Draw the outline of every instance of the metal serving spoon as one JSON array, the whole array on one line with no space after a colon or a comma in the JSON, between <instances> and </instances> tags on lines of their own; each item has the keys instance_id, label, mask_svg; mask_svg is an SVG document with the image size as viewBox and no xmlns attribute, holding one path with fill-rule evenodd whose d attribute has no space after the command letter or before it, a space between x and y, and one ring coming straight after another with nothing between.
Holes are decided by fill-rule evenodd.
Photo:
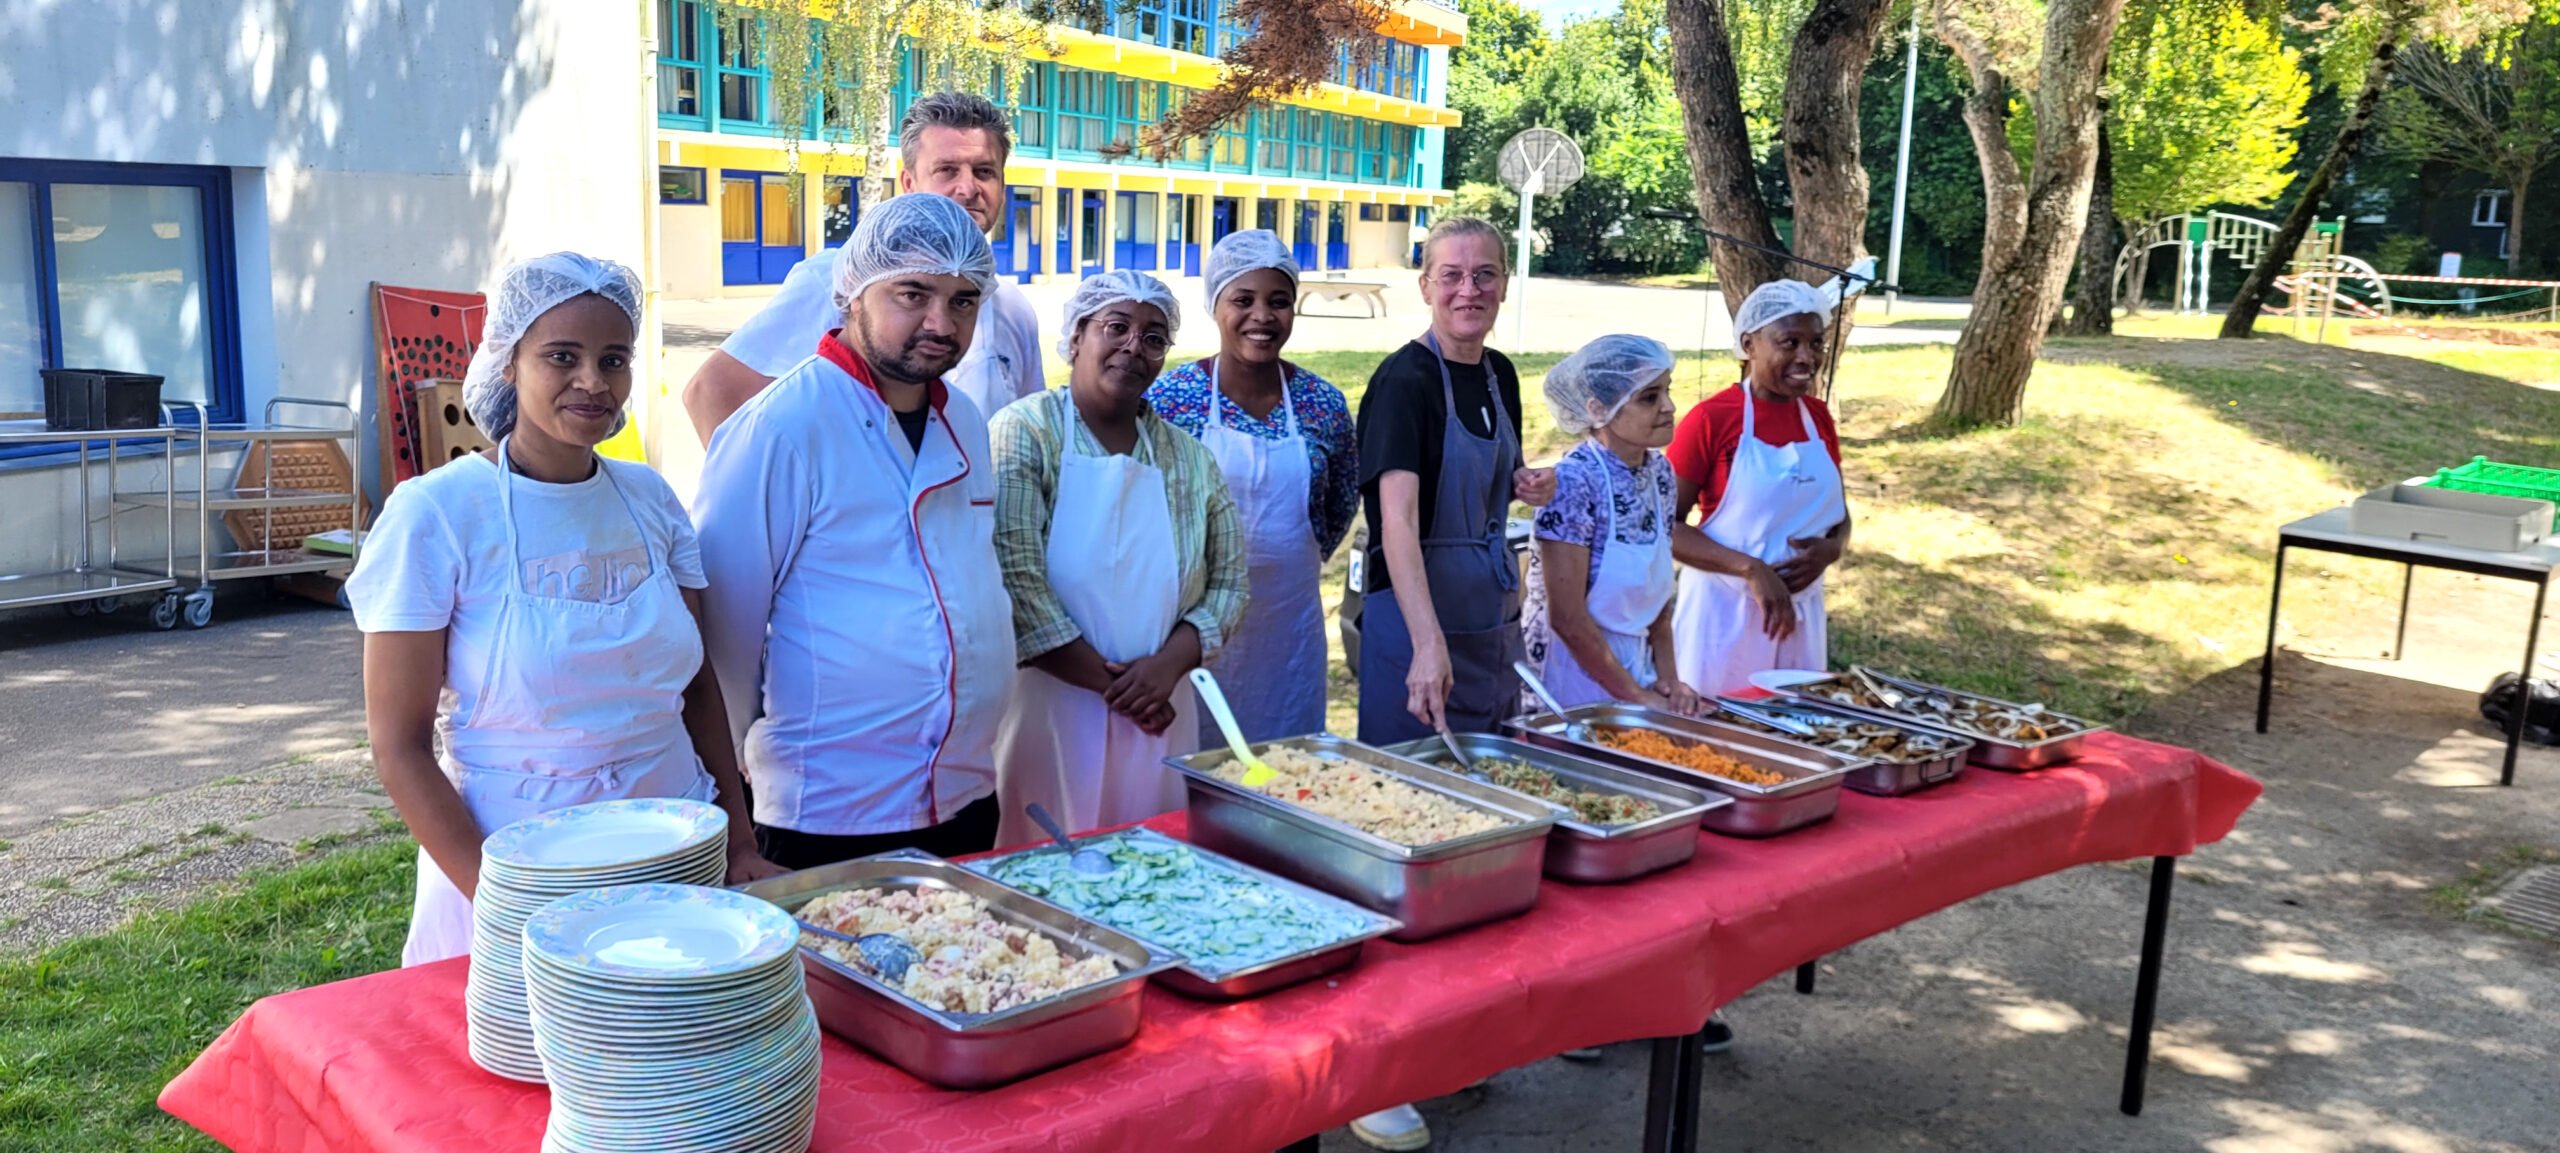
<instances>
[{"instance_id":1,"label":"metal serving spoon","mask_svg":"<svg viewBox=\"0 0 2560 1153\"><path fill-rule=\"evenodd\" d=\"M1027 814L1064 849L1069 853L1069 868L1076 876L1099 877L1111 875L1117 869L1105 853L1089 847L1078 847L1051 814L1036 801L1027 805Z\"/></svg>"}]
</instances>

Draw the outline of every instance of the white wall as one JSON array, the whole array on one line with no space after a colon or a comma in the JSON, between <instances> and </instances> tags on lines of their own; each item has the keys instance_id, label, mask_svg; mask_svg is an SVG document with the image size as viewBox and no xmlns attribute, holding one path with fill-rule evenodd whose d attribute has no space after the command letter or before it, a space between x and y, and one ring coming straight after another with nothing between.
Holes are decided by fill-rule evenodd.
<instances>
[{"instance_id":1,"label":"white wall","mask_svg":"<svg viewBox=\"0 0 2560 1153\"><path fill-rule=\"evenodd\" d=\"M14 0L0 8L0 109L0 156L232 167L246 400L252 416L275 394L360 400L371 420L374 356L368 284L482 290L507 260L570 248L640 266L648 204L650 128L638 0ZM0 571L14 571L48 545L0 522ZM28 481L0 472L0 502L15 500Z\"/></svg>"},{"instance_id":2,"label":"white wall","mask_svg":"<svg viewBox=\"0 0 2560 1153\"><path fill-rule=\"evenodd\" d=\"M667 204L658 207L661 230L659 291L669 299L706 299L722 294L722 252L719 208L715 203L702 205ZM713 181L712 198L718 196L717 181Z\"/></svg>"}]
</instances>

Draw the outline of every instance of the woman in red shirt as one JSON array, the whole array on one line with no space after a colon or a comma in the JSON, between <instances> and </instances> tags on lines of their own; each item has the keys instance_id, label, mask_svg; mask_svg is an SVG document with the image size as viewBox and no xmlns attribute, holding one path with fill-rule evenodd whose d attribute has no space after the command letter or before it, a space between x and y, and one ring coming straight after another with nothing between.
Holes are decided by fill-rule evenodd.
<instances>
[{"instance_id":1,"label":"woman in red shirt","mask_svg":"<svg viewBox=\"0 0 2560 1153\"><path fill-rule=\"evenodd\" d=\"M1674 514L1685 520L1693 504L1700 509L1699 534L1676 535L1681 570L1673 630L1676 669L1703 696L1746 688L1750 674L1767 669L1828 667L1822 576L1840 557L1850 535L1836 430L1826 404L1809 394L1826 360L1823 334L1832 305L1827 296L1802 281L1778 279L1757 289L1736 312L1737 352L1745 364L1745 379L1695 406L1678 427L1667 454L1677 478Z\"/></svg>"}]
</instances>

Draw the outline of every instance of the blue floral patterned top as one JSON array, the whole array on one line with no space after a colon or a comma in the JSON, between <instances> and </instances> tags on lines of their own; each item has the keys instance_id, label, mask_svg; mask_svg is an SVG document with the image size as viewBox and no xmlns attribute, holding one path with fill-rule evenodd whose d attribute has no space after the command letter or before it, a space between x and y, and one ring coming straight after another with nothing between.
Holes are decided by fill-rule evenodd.
<instances>
[{"instance_id":1,"label":"blue floral patterned top","mask_svg":"<svg viewBox=\"0 0 2560 1153\"><path fill-rule=\"evenodd\" d=\"M1309 517L1321 555L1330 557L1347 535L1360 506L1357 436L1348 404L1341 390L1308 370L1289 363L1286 387L1310 461ZM1165 372L1149 390L1148 397L1158 417L1198 438L1207 427L1211 361L1201 360ZM1231 398L1218 394L1224 426L1263 440L1282 440L1288 435L1287 417L1275 408L1267 420L1258 420L1243 411Z\"/></svg>"},{"instance_id":2,"label":"blue floral patterned top","mask_svg":"<svg viewBox=\"0 0 2560 1153\"><path fill-rule=\"evenodd\" d=\"M1561 458L1556 466L1556 493L1548 505L1537 512L1534 539L1582 546L1591 550L1584 590L1587 596L1600 573L1602 559L1612 542L1651 547L1664 529L1658 517L1673 506L1676 476L1660 451L1647 452L1640 474L1607 449L1588 439ZM1542 559L1538 548L1530 549L1523 622L1529 664L1543 671L1551 641ZM1615 534L1609 532L1610 514L1603 500L1615 505Z\"/></svg>"}]
</instances>

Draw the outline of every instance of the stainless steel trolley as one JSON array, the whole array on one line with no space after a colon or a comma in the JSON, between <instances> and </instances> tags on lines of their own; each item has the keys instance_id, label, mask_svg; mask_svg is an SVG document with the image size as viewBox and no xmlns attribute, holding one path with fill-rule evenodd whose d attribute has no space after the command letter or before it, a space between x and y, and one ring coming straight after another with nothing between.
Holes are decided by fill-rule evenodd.
<instances>
[{"instance_id":1,"label":"stainless steel trolley","mask_svg":"<svg viewBox=\"0 0 2560 1153\"><path fill-rule=\"evenodd\" d=\"M0 575L0 609L59 604L74 615L114 610L126 596L167 591L172 598L178 582L174 508L167 493L175 483L177 430L165 425L139 429L83 430L49 430L41 419L0 420L0 444L76 444L81 529L72 567L60 570ZM128 565L121 553L118 529L119 513L154 506L163 510L164 547L156 568ZM119 493L118 442L157 442L164 465L162 492ZM103 516L92 511L92 445L106 445L107 498ZM106 522L106 555L102 564L93 552L91 527L102 519Z\"/></svg>"},{"instance_id":2,"label":"stainless steel trolley","mask_svg":"<svg viewBox=\"0 0 2560 1153\"><path fill-rule=\"evenodd\" d=\"M353 568L353 556L322 553L300 547L278 548L273 538L273 517L261 520L262 539L235 541L230 550L214 551L213 538L219 513L339 505L347 507L349 527L361 524L361 482L355 476L358 431L355 410L347 403L307 398L277 397L267 402L261 422L207 423L202 408L188 401L163 404L173 418L185 410L193 419L170 421L173 442L191 443L197 459L192 491L180 486L174 470L166 492L119 494L118 499L139 503L165 501L174 509L190 509L195 522L196 542L192 559L181 553L173 564L173 579L194 584L183 596L173 588L154 609L153 624L172 628L181 617L190 628L205 628L212 620L212 585L219 581L309 573L340 575ZM228 494L216 489L212 481L214 453L226 448L247 449L249 445L338 440L344 444L350 479L345 490L280 489L275 483L271 453L256 477L242 475L243 465L233 464ZM287 407L334 409L346 415L344 428L278 422L278 410Z\"/></svg>"}]
</instances>

